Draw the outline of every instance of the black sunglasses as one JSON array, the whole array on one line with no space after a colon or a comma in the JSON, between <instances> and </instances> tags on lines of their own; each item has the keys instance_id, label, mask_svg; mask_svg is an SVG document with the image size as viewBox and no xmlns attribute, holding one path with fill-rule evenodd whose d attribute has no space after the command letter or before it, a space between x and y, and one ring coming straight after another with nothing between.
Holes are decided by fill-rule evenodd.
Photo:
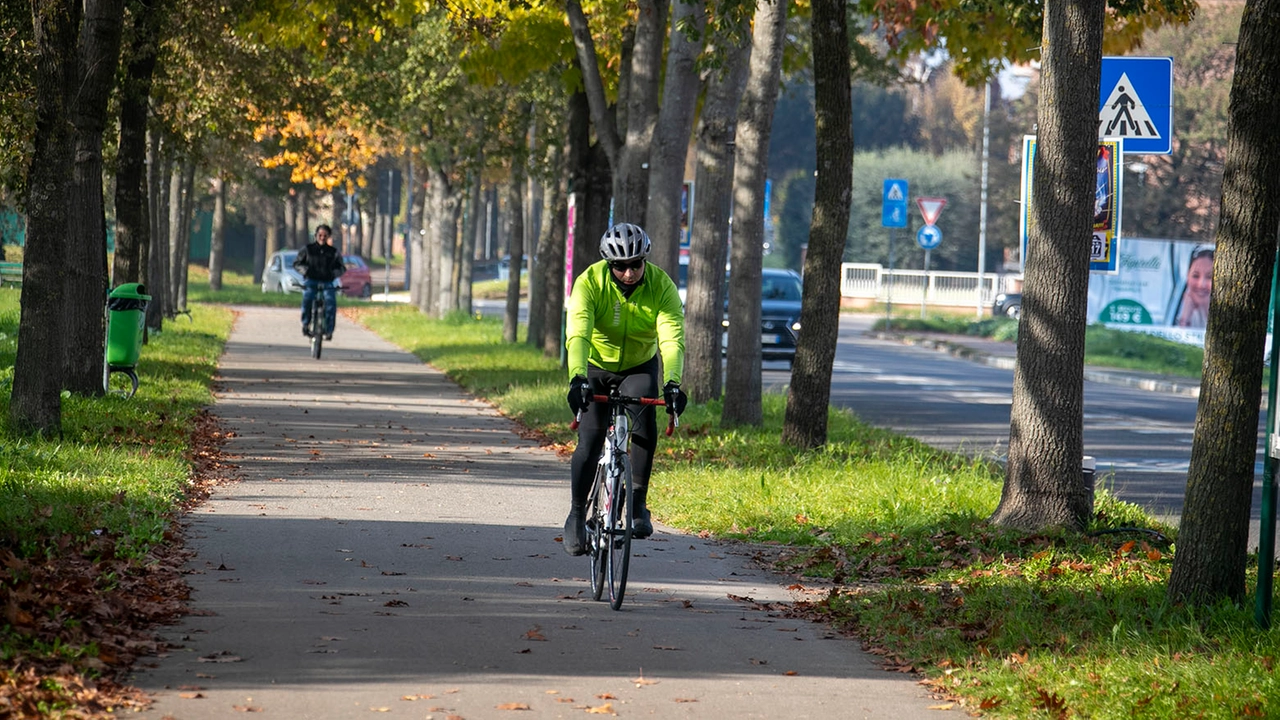
<instances>
[{"instance_id":1,"label":"black sunglasses","mask_svg":"<svg viewBox=\"0 0 1280 720\"><path fill-rule=\"evenodd\" d=\"M628 261L610 261L609 265L612 270L619 272L624 272L628 270L637 270L643 268L646 262L642 257Z\"/></svg>"}]
</instances>

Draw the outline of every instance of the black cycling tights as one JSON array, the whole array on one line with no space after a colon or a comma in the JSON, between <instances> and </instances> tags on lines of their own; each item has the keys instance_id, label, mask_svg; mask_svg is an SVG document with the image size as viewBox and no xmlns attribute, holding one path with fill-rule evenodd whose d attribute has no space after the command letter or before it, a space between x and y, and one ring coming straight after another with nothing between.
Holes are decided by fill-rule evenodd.
<instances>
[{"instance_id":1,"label":"black cycling tights","mask_svg":"<svg viewBox=\"0 0 1280 720\"><path fill-rule=\"evenodd\" d=\"M609 426L610 416L608 404L593 402L582 416L578 430L578 443L571 460L572 502L575 506L585 505ZM606 371L588 364L588 379L595 394L608 394L611 389L617 387L621 395L633 397L658 397L659 360L656 355L648 361L638 366L616 373ZM638 489L647 488L657 437L657 432L654 405L630 410L633 433L630 457L633 471L633 486Z\"/></svg>"}]
</instances>

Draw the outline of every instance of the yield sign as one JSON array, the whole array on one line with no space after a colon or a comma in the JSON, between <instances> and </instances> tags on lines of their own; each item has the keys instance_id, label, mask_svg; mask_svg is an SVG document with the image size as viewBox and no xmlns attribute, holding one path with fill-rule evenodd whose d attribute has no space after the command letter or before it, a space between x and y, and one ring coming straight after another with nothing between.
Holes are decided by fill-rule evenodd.
<instances>
[{"instance_id":1,"label":"yield sign","mask_svg":"<svg viewBox=\"0 0 1280 720\"><path fill-rule=\"evenodd\" d=\"M946 198L938 197L918 197L917 203L923 217L926 225L935 225L940 214L947 202Z\"/></svg>"}]
</instances>

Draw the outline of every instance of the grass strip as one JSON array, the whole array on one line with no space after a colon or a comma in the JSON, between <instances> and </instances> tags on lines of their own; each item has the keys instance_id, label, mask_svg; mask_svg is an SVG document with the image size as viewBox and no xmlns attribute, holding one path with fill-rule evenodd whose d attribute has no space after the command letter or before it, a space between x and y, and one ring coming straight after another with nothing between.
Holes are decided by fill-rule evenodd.
<instances>
[{"instance_id":1,"label":"grass strip","mask_svg":"<svg viewBox=\"0 0 1280 720\"><path fill-rule=\"evenodd\" d=\"M1023 535L986 524L1003 482L999 468L981 459L938 451L916 441L867 426L848 413L831 410L829 444L816 451L800 452L779 443L785 399L771 394L765 398L762 429L721 429L718 402L689 408L677 437L660 441L650 499L657 517L682 530L759 543L779 570L797 575L795 613L832 624L858 637L892 669L919 672L935 690L971 712L999 718L1227 718L1280 716L1280 681L1273 669L1280 654L1280 631L1255 629L1251 609L1226 605L1199 611L1167 604L1163 595L1172 561L1174 530L1160 525L1137 506L1117 501L1101 481L1090 532ZM566 447L574 441L563 400L567 379L557 364L526 344L503 344L499 321L455 317L433 321L410 309L366 306L354 312L370 328L441 370L509 415Z\"/></svg>"}]
</instances>

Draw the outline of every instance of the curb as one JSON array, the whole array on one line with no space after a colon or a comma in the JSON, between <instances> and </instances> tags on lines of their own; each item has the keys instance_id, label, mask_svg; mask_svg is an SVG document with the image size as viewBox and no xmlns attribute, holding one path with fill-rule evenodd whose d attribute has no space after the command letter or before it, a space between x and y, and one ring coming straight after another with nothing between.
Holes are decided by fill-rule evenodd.
<instances>
[{"instance_id":1,"label":"curb","mask_svg":"<svg viewBox=\"0 0 1280 720\"><path fill-rule=\"evenodd\" d=\"M1084 367L1084 379L1097 383L1134 388L1152 392L1198 398L1200 393L1199 383L1188 379L1143 377L1128 373L1094 367ZM874 331L867 334L877 339L928 348L983 365L1012 371L1016 364L1016 357L989 353L952 341L920 336Z\"/></svg>"}]
</instances>

